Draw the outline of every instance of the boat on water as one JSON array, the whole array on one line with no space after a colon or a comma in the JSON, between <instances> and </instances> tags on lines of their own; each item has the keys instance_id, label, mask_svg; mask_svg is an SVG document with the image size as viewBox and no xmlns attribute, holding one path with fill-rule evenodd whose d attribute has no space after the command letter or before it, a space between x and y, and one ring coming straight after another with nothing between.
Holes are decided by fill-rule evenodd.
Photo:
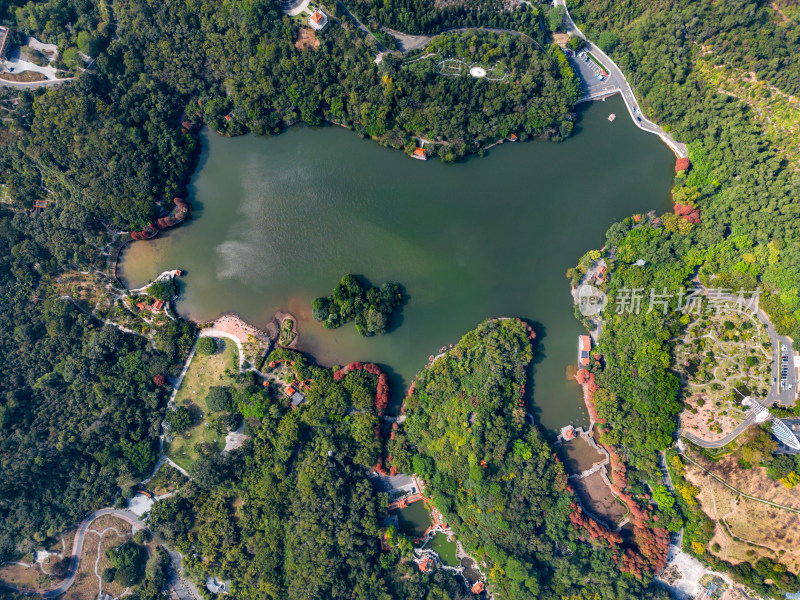
<instances>
[{"instance_id":1,"label":"boat on water","mask_svg":"<svg viewBox=\"0 0 800 600\"><path fill-rule=\"evenodd\" d=\"M611 113L608 118L609 121L612 122L615 120L616 116L614 113Z\"/></svg>"}]
</instances>

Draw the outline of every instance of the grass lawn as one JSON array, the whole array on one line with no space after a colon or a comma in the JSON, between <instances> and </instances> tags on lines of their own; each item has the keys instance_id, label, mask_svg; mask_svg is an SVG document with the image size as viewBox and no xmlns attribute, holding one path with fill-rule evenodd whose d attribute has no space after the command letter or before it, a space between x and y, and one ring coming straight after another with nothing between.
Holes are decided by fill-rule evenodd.
<instances>
[{"instance_id":1,"label":"grass lawn","mask_svg":"<svg viewBox=\"0 0 800 600\"><path fill-rule=\"evenodd\" d=\"M601 69L606 73L609 73L608 69L595 57L589 52L587 52L587 54L594 63Z\"/></svg>"},{"instance_id":2,"label":"grass lawn","mask_svg":"<svg viewBox=\"0 0 800 600\"><path fill-rule=\"evenodd\" d=\"M208 422L208 411L205 399L209 388L213 386L234 386L234 379L225 372L238 372L238 353L236 345L230 340L216 338L218 351L211 355L195 354L175 400L178 406L185 406L192 412L194 419L193 427L173 439L169 446L168 457L181 467L188 470L199 456L196 447L198 443L205 442L215 446L220 452L224 447L225 435L217 432L204 424Z\"/></svg>"}]
</instances>

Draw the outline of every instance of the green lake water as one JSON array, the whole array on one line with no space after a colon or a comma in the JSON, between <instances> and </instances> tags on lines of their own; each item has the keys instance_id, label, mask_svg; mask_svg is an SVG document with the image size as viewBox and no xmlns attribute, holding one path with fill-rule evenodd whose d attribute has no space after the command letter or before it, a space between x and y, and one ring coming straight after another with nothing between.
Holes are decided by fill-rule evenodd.
<instances>
[{"instance_id":1,"label":"green lake water","mask_svg":"<svg viewBox=\"0 0 800 600\"><path fill-rule=\"evenodd\" d=\"M402 509L397 509L390 514L398 515L398 524L401 531L407 535L414 537L422 537L428 528L432 523L429 511L425 505L425 501L418 501L409 505Z\"/></svg>"},{"instance_id":2,"label":"green lake water","mask_svg":"<svg viewBox=\"0 0 800 600\"><path fill-rule=\"evenodd\" d=\"M432 549L438 554L442 562L448 566L458 567L460 564L457 558L457 547L455 543L448 540L446 534L437 531L428 543L423 547Z\"/></svg>"},{"instance_id":3,"label":"green lake water","mask_svg":"<svg viewBox=\"0 0 800 600\"><path fill-rule=\"evenodd\" d=\"M619 99L581 105L575 135L563 143L507 143L491 149L485 158L471 158L455 164L416 161L338 127L312 128L298 126L277 137L226 138L207 131L203 133L203 155L189 190L195 218L153 241L132 243L123 258L122 269L127 285L137 287L165 269L178 268L186 270L178 311L195 319L207 320L231 311L260 326L278 309L290 310L298 319L300 347L328 366L356 360L380 363L391 374L394 394L399 398L428 358L488 317L515 316L535 322L540 332L538 361L533 368L533 413L537 421L553 431L567 423L584 424L585 410L577 383L566 378L566 367L575 363L580 325L575 319L565 272L585 251L602 246L604 232L612 222L638 212L666 209L675 158L656 137L636 129ZM310 319L310 302L317 296L329 294L341 276L349 272L365 275L374 285L391 280L404 285L409 297L390 335L361 339L352 324L330 332Z\"/></svg>"}]
</instances>

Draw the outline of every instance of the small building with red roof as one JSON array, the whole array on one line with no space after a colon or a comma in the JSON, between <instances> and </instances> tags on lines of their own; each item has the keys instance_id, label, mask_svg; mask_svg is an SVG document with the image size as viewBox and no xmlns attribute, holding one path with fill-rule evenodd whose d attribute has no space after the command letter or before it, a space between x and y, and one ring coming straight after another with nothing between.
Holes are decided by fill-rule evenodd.
<instances>
[{"instance_id":1,"label":"small building with red roof","mask_svg":"<svg viewBox=\"0 0 800 600\"><path fill-rule=\"evenodd\" d=\"M328 22L328 19L326 14L318 8L313 11L313 12L308 18L308 25L313 29L317 31L324 29Z\"/></svg>"},{"instance_id":2,"label":"small building with red roof","mask_svg":"<svg viewBox=\"0 0 800 600\"><path fill-rule=\"evenodd\" d=\"M592 345L591 337L588 335L580 335L579 338L579 357L578 355L580 367L585 367L589 365L590 361L590 353Z\"/></svg>"},{"instance_id":3,"label":"small building with red roof","mask_svg":"<svg viewBox=\"0 0 800 600\"><path fill-rule=\"evenodd\" d=\"M424 149L420 147L415 149L411 157L421 160L427 160L427 155Z\"/></svg>"}]
</instances>

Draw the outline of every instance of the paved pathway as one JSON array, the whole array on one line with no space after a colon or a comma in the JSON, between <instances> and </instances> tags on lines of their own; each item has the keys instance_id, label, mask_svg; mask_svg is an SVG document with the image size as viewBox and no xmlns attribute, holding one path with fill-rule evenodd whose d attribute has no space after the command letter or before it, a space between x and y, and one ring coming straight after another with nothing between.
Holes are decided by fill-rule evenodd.
<instances>
[{"instance_id":1,"label":"paved pathway","mask_svg":"<svg viewBox=\"0 0 800 600\"><path fill-rule=\"evenodd\" d=\"M749 411L744 421L737 426L734 430L724 437L715 441L706 441L690 433L679 430L678 434L692 443L703 448L712 449L721 448L733 441L751 425L755 422L756 416L756 411Z\"/></svg>"},{"instance_id":2,"label":"paved pathway","mask_svg":"<svg viewBox=\"0 0 800 600\"><path fill-rule=\"evenodd\" d=\"M22 593L39 595L45 598L54 598L60 596L74 583L78 569L80 556L85 537L91 523L102 516L109 515L122 519L134 527L141 529L148 530L147 526L133 512L123 509L105 508L93 512L80 523L74 539L71 553L72 559L66 578L58 586L48 589L23 589L0 582L0 588L10 589ZM181 599L189 599L194 600L202 598L194 585L183 577L181 562L182 556L177 552L168 550L178 581L171 582L176 591Z\"/></svg>"},{"instance_id":3,"label":"paved pathway","mask_svg":"<svg viewBox=\"0 0 800 600\"><path fill-rule=\"evenodd\" d=\"M602 50L590 42L573 21L566 6L566 0L555 0L556 4L565 7L566 13L567 31L572 30L585 40L585 49L589 51L603 63L609 73L606 85L611 90L599 90L594 97L616 93L620 93L635 125L641 129L659 136L673 151L679 157L685 157L689 155L685 144L679 143L660 127L645 117L641 110L631 87L621 70Z\"/></svg>"},{"instance_id":4,"label":"paved pathway","mask_svg":"<svg viewBox=\"0 0 800 600\"><path fill-rule=\"evenodd\" d=\"M105 515L112 515L121 519L138 528L147 529L145 524L138 519L131 511L109 508L105 508L93 512L80 523L73 542L72 553L72 560L65 580L56 587L48 589L42 589L30 590L17 588L0 582L0 586L25 593L34 593L46 598L54 598L65 592L73 583L77 573L79 560L85 536L90 524L96 519Z\"/></svg>"},{"instance_id":5,"label":"paved pathway","mask_svg":"<svg viewBox=\"0 0 800 600\"><path fill-rule=\"evenodd\" d=\"M672 493L675 493L675 489L673 484L671 478L667 464L666 459L666 453L663 449L660 453L659 465L662 475L663 482Z\"/></svg>"},{"instance_id":6,"label":"paved pathway","mask_svg":"<svg viewBox=\"0 0 800 600\"><path fill-rule=\"evenodd\" d=\"M0 87L8 87L18 89L34 89L42 87L56 87L73 80L73 78L69 78L53 80L47 80L31 82L17 82L5 80L0 75Z\"/></svg>"},{"instance_id":7,"label":"paved pathway","mask_svg":"<svg viewBox=\"0 0 800 600\"><path fill-rule=\"evenodd\" d=\"M293 2L286 2L282 4L282 8L283 12L289 16L295 16L300 14L308 10L309 0L300 0Z\"/></svg>"},{"instance_id":8,"label":"paved pathway","mask_svg":"<svg viewBox=\"0 0 800 600\"><path fill-rule=\"evenodd\" d=\"M238 349L239 370L244 372L244 351L243 346L240 340L232 334L213 328L201 329L198 337L204 337L225 338L233 341L236 345ZM190 360L188 360L185 369L189 366ZM178 383L176 387L179 387L180 383Z\"/></svg>"}]
</instances>

